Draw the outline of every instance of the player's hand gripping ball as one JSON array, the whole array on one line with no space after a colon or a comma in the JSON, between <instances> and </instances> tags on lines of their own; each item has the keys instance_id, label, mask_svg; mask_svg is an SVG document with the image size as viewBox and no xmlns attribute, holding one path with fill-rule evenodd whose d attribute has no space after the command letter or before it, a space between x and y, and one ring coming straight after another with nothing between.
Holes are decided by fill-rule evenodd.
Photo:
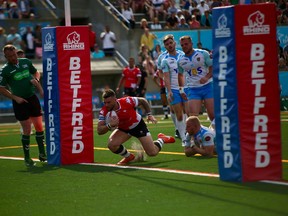
<instances>
[{"instance_id":1,"label":"player's hand gripping ball","mask_svg":"<svg viewBox=\"0 0 288 216\"><path fill-rule=\"evenodd\" d=\"M106 125L109 125L111 127L111 131L115 130L118 126L119 122L119 119L116 112L112 110L113 111L110 111L107 113L105 121Z\"/></svg>"}]
</instances>

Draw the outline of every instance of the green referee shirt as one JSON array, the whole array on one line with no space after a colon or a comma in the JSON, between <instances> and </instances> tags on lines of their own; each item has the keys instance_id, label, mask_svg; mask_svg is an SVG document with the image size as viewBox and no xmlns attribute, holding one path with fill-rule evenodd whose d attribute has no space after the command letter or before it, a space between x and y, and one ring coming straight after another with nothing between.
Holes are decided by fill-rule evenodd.
<instances>
[{"instance_id":1,"label":"green referee shirt","mask_svg":"<svg viewBox=\"0 0 288 216\"><path fill-rule=\"evenodd\" d=\"M35 93L35 86L29 81L35 77L31 75L36 73L37 69L35 68L30 60L25 58L19 58L18 60L18 64L14 65L10 63L6 63L0 70L0 86L6 86L8 85L10 89L13 94L20 97L27 98L31 96Z\"/></svg>"}]
</instances>

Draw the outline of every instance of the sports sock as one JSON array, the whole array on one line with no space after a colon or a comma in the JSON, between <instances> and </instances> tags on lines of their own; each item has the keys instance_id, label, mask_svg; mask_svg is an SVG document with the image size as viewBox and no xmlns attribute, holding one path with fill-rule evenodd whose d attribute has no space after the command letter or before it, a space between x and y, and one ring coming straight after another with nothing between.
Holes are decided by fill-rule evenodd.
<instances>
[{"instance_id":1,"label":"sports sock","mask_svg":"<svg viewBox=\"0 0 288 216\"><path fill-rule=\"evenodd\" d=\"M164 113L165 117L169 117L168 116L169 109L167 105L164 105L163 108Z\"/></svg>"},{"instance_id":2,"label":"sports sock","mask_svg":"<svg viewBox=\"0 0 288 216\"><path fill-rule=\"evenodd\" d=\"M44 133L43 131L41 132L36 132L36 141L38 145L38 149L40 154L42 154L47 155L45 154L44 141Z\"/></svg>"},{"instance_id":3,"label":"sports sock","mask_svg":"<svg viewBox=\"0 0 288 216\"><path fill-rule=\"evenodd\" d=\"M162 147L164 143L165 142L161 139L156 139L158 140L154 141L154 143L159 149L160 152L162 148Z\"/></svg>"},{"instance_id":4,"label":"sports sock","mask_svg":"<svg viewBox=\"0 0 288 216\"><path fill-rule=\"evenodd\" d=\"M122 145L120 145L118 149L119 150L117 150L113 153L118 154L124 157L129 157L130 153L131 152L128 152L126 148Z\"/></svg>"},{"instance_id":5,"label":"sports sock","mask_svg":"<svg viewBox=\"0 0 288 216\"><path fill-rule=\"evenodd\" d=\"M188 116L185 112L183 115L183 120L185 124L187 117L188 119Z\"/></svg>"},{"instance_id":6,"label":"sports sock","mask_svg":"<svg viewBox=\"0 0 288 216\"><path fill-rule=\"evenodd\" d=\"M30 143L30 136L28 135L22 135L21 141L22 143L24 154L25 159L29 159L30 157L30 153L29 149Z\"/></svg>"},{"instance_id":7,"label":"sports sock","mask_svg":"<svg viewBox=\"0 0 288 216\"><path fill-rule=\"evenodd\" d=\"M175 126L175 130L178 130L176 122L176 118L174 113L171 112L171 118Z\"/></svg>"}]
</instances>

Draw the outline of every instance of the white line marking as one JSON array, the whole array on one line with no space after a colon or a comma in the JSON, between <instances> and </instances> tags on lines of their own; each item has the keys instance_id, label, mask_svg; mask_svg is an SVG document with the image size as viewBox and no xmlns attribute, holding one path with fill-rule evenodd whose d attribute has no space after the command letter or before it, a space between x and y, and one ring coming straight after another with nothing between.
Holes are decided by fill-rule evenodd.
<instances>
[{"instance_id":1,"label":"white line marking","mask_svg":"<svg viewBox=\"0 0 288 216\"><path fill-rule=\"evenodd\" d=\"M139 166L125 166L113 164L95 163L79 163L82 165L96 166L109 167L113 167L123 169L130 169L143 170L160 172L171 173L181 174L190 175L200 176L211 177L219 178L219 174L207 173L197 172L181 170L170 169L162 168L143 167ZM286 181L274 181L266 180L262 180L258 182L273 184L279 185L288 186L288 182ZM13 160L24 160L23 158L17 157L0 156L0 159ZM33 158L34 161L40 161L37 159Z\"/></svg>"},{"instance_id":2,"label":"white line marking","mask_svg":"<svg viewBox=\"0 0 288 216\"><path fill-rule=\"evenodd\" d=\"M195 172L191 171L179 170L172 169L158 168L147 167L135 166L127 166L112 164L94 163L82 163L80 164L87 165L99 166L110 167L115 167L123 169L130 169L143 170L154 171L170 173L184 174L191 175L203 176L210 177L215 177L219 178L219 176L218 174L208 173Z\"/></svg>"}]
</instances>

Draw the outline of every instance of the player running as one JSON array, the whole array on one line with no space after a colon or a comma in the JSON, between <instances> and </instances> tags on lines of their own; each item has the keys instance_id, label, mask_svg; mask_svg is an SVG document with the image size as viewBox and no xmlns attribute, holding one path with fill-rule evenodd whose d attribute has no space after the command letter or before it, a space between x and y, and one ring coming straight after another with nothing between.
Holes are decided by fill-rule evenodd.
<instances>
[{"instance_id":1,"label":"player running","mask_svg":"<svg viewBox=\"0 0 288 216\"><path fill-rule=\"evenodd\" d=\"M158 134L158 139L154 142L146 124L142 118L141 115L136 112L135 108L142 105L145 110L147 114L147 122L151 121L153 123L157 123L157 121L151 113L151 109L146 99L141 97L125 97L117 99L114 91L110 89L107 90L105 90L102 96L103 97L104 105L99 114L99 120L97 129L97 133L100 135L107 133L111 128L118 127L111 134L108 141L108 147L113 153L118 154L124 158L116 164L121 165L125 165L134 160L135 159L135 155L129 152L123 145L126 141L132 137L136 137L141 143L145 151L148 156L156 156L162 148L164 143L173 143L176 141L173 137L162 134ZM106 116L108 112L113 110L116 112L118 117L111 118L110 122L106 123Z\"/></svg>"}]
</instances>

